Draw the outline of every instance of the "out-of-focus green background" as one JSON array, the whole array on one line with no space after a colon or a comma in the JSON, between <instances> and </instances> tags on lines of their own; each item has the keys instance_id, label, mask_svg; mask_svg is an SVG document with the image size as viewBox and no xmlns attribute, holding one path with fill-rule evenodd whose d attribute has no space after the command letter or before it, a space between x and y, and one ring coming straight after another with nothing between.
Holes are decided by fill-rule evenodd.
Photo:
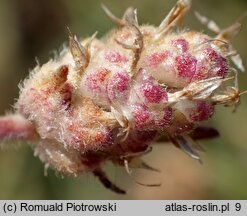
<instances>
[{"instance_id":1,"label":"out-of-focus green background","mask_svg":"<svg viewBox=\"0 0 247 216\"><path fill-rule=\"evenodd\" d=\"M78 178L72 178L62 177L49 170L48 177L44 177L44 168L39 159L33 156L33 152L29 146L24 145L17 148L5 149L0 152L0 199L247 199L247 95L243 95L241 105L236 113L232 113L232 108L218 107L216 114L208 124L217 127L221 133L221 137L211 141L202 141L207 153L202 155L204 164L200 165L169 144L156 146L153 152L144 159L150 164L162 170L161 174L140 171L136 171L134 175L140 181L149 183L162 182L162 186L158 188L150 188L137 185L130 180L124 170L108 165L106 169L114 182L127 189L129 195L119 196L107 190L90 174L85 174ZM138 8L140 23L148 23L158 25L168 12L171 7L175 4L176 0L104 0L100 1L94 0L14 0L10 1L0 0L0 109L1 115L10 109L18 95L18 83L28 75L28 71L36 65L35 56L39 59L40 64L44 63L53 55L53 50L58 50L67 39L66 26L70 27L78 36L87 37L98 31L99 37L112 28L113 24L105 15L100 6L101 1L108 6L119 17L129 5ZM195 18L192 10L197 10L216 21L220 26L225 27L229 25L247 9L247 0L194 0L192 9L186 18L185 24L192 29L208 32ZM233 42L247 66L247 21L244 19L242 31ZM247 73L240 73L240 89L247 90Z\"/></svg>"}]
</instances>

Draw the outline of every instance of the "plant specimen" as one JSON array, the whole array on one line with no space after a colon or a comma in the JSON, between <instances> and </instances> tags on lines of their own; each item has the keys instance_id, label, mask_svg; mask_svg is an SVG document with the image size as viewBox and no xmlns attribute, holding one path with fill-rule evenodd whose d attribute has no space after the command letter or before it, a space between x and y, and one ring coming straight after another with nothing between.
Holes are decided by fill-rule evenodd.
<instances>
[{"instance_id":1,"label":"plant specimen","mask_svg":"<svg viewBox=\"0 0 247 216\"><path fill-rule=\"evenodd\" d=\"M80 41L69 31L69 46L63 49L58 57L41 66L34 68L27 79L21 84L19 98L16 103L14 112L0 118L0 136L2 140L24 140L32 146L36 155L44 162L46 168L50 167L59 172L67 175L76 176L86 172L92 172L108 188L118 193L125 192L110 181L107 177L102 167L107 160L117 165L124 166L130 175L130 169L139 168L155 170L141 160L141 156L149 152L154 141L160 137L164 136L196 160L200 160L198 152L202 148L193 140L202 138L213 137L218 134L215 129L200 127L202 122L213 116L215 106L220 105L235 106L239 104L241 94L238 88L237 70L244 70L240 56L229 42L238 32L240 28L239 20L229 27L221 30L216 23L196 12L197 18L217 35L213 38L200 32L177 29L177 25L189 9L191 4L191 0L179 0L159 26L143 25L138 24L136 12L133 8L128 8L121 19L116 17L103 5L106 14L117 24L117 28L111 31L103 38L99 40L95 35ZM235 64L235 68L230 66L230 60ZM157 186L160 184L150 184L150 186Z\"/></svg>"}]
</instances>

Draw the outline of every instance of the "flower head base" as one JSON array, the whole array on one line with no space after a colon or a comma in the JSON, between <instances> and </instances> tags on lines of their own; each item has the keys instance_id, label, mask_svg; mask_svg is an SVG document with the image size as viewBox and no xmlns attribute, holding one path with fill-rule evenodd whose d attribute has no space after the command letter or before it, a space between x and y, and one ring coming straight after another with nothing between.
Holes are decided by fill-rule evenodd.
<instances>
[{"instance_id":1,"label":"flower head base","mask_svg":"<svg viewBox=\"0 0 247 216\"><path fill-rule=\"evenodd\" d=\"M33 144L36 155L49 167L65 174L76 176L87 171L92 172L98 177L105 186L119 193L125 193L108 180L101 168L105 161L109 160L116 164L125 166L127 171L131 168L143 168L154 170L139 159L141 155L148 152L153 141L163 135L167 136L171 141L195 159L199 159L194 142L191 137L199 138L195 133L199 131L201 122L211 118L214 112L214 107L219 104L236 105L239 101L240 94L236 86L225 87L224 83L231 79L230 60L228 56L233 50L232 46L224 46L229 43L229 35L238 28L231 28L224 30L225 35L219 30L215 39L199 32L183 31L176 34L173 30L179 20L183 17L190 7L190 0L180 0L159 27L147 26L140 26L137 20L136 11L131 8L127 10L122 19L116 17L103 6L103 8L113 21L120 27L108 36L104 43L94 37L80 41L69 31L70 46L63 51L58 59L52 60L40 67L36 67L22 85L19 99L16 104L16 114L0 118L0 135L2 139L21 139L26 140ZM205 132L214 137L215 130L205 130L201 137L205 138ZM240 58L236 67L242 68Z\"/></svg>"}]
</instances>

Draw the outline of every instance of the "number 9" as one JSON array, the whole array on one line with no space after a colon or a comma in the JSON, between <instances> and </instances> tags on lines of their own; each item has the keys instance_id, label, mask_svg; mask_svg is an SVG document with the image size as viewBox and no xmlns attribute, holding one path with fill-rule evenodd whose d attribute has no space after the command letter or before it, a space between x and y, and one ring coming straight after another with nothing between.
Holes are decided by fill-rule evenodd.
<instances>
[{"instance_id":1,"label":"number 9","mask_svg":"<svg viewBox=\"0 0 247 216\"><path fill-rule=\"evenodd\" d=\"M236 203L235 206L236 211L240 211L241 209L241 204L240 203Z\"/></svg>"}]
</instances>

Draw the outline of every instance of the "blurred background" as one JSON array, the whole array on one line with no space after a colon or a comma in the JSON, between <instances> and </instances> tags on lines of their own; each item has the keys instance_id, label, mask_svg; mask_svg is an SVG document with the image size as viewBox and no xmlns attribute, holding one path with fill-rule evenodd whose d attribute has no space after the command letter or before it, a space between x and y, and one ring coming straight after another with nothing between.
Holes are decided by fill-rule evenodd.
<instances>
[{"instance_id":1,"label":"blurred background","mask_svg":"<svg viewBox=\"0 0 247 216\"><path fill-rule=\"evenodd\" d=\"M132 181L123 169L117 168L110 164L105 167L114 182L127 190L128 194L124 196L117 195L106 189L90 174L85 174L78 178L71 178L63 177L49 169L48 176L44 176L44 167L38 158L34 157L32 149L26 145L22 145L18 148L8 148L0 151L0 199L247 199L247 94L241 98L241 104L235 114L232 108L218 107L214 116L207 124L218 128L222 136L216 139L201 142L207 152L202 155L203 165L193 160L170 144L166 143L155 146L153 152L145 157L145 161L162 171L161 174L143 171L135 171L134 176L140 181L150 183L162 182L162 186L158 188L150 188L137 185ZM10 1L0 0L0 111L2 115L11 108L18 96L18 84L27 76L29 72L36 64L35 57L42 64L54 56L54 51L58 51L67 40L66 26L70 27L73 32L80 37L88 37L98 30L98 37L102 36L114 26L101 9L100 5L101 1L120 17L128 6L138 7L139 22L158 25L176 2L176 0L104 0L100 1L96 0L14 0ZM191 11L185 19L185 25L193 29L210 33L197 21L192 10L197 10L216 21L223 28L233 23L247 8L247 0L195 0ZM247 68L247 17L243 22L242 30L232 43L241 55ZM247 74L242 72L239 76L241 90L247 90Z\"/></svg>"}]
</instances>

